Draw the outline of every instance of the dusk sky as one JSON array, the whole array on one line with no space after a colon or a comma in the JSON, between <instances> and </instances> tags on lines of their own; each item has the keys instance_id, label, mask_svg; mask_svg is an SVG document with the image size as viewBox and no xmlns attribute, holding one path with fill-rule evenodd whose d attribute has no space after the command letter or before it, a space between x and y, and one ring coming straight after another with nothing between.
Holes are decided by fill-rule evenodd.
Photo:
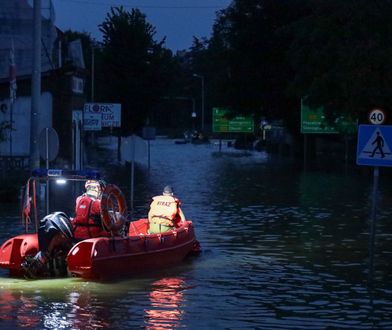
<instances>
[{"instance_id":1,"label":"dusk sky","mask_svg":"<svg viewBox=\"0 0 392 330\"><path fill-rule=\"evenodd\" d=\"M63 31L69 29L76 31L90 33L93 38L101 40L102 36L97 26L104 21L107 14L112 6L122 6L129 11L133 8L138 8L142 13L146 14L147 21L155 27L157 33L155 39L159 41L166 36L166 47L174 51L188 49L192 44L193 36L200 37L210 37L212 30L212 26L216 17L216 12L227 7L231 2L231 0L52 0L55 10L56 16L56 20L55 24Z\"/></svg>"}]
</instances>

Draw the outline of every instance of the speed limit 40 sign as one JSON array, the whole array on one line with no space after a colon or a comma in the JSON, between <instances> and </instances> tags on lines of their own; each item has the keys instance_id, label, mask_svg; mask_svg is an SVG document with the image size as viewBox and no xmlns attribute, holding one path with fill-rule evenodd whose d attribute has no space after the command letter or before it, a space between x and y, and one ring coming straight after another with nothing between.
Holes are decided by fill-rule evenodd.
<instances>
[{"instance_id":1,"label":"speed limit 40 sign","mask_svg":"<svg viewBox=\"0 0 392 330\"><path fill-rule=\"evenodd\" d=\"M383 110L379 109L374 109L369 112L368 120L369 119L370 124L380 125L384 123L385 119L385 114Z\"/></svg>"}]
</instances>

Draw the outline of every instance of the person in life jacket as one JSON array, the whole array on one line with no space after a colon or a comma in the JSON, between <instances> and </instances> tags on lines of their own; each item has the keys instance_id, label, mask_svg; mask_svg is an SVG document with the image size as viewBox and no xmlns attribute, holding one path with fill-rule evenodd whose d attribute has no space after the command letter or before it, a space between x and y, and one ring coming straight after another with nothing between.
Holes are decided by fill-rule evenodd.
<instances>
[{"instance_id":1,"label":"person in life jacket","mask_svg":"<svg viewBox=\"0 0 392 330\"><path fill-rule=\"evenodd\" d=\"M149 233L153 234L165 232L174 229L179 226L179 223L185 221L185 217L180 207L181 203L179 199L174 196L173 190L170 186L166 186L163 191L163 194L158 196L153 197L153 201L150 205L150 210L148 214L149 226Z\"/></svg>"},{"instance_id":2,"label":"person in life jacket","mask_svg":"<svg viewBox=\"0 0 392 330\"><path fill-rule=\"evenodd\" d=\"M100 197L103 189L99 181L93 180L88 180L85 184L86 193L80 196L76 199L75 216L72 222L74 230L74 238L77 240L81 240L89 238L106 236L110 236L109 232L105 230L102 224L100 209L100 203L101 205Z\"/></svg>"}]
</instances>

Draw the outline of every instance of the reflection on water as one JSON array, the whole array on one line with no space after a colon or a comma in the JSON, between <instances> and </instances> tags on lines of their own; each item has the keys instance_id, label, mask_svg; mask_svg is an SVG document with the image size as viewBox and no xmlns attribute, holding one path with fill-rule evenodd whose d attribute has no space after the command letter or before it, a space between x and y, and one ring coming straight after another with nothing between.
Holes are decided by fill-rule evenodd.
<instances>
[{"instance_id":1,"label":"reflection on water","mask_svg":"<svg viewBox=\"0 0 392 330\"><path fill-rule=\"evenodd\" d=\"M0 310L2 317L2 322L4 322L4 328L10 328L14 325L27 328L34 328L38 326L40 322L40 316L32 314L32 310L33 311L38 309L38 305L31 300L26 298L19 292L15 292L6 290L2 290L0 294Z\"/></svg>"},{"instance_id":2,"label":"reflection on water","mask_svg":"<svg viewBox=\"0 0 392 330\"><path fill-rule=\"evenodd\" d=\"M337 329L392 329L392 275L390 264L392 252L392 181L381 173L376 232L374 276L370 287L368 278L369 266L369 223L372 179L370 171L355 168L342 171L303 171L301 165L259 153L243 154L227 148L220 153L215 145L177 145L171 140L151 140L151 169L138 174L135 189L136 216L146 216L151 196L159 194L165 184L171 184L182 201L185 215L194 221L197 235L204 250L199 257L185 262L177 267L144 277L113 283L97 283L72 279L33 281L9 279L4 271L0 271L0 328L73 329L131 329L135 328L164 329L182 328L193 329ZM19 224L17 208L1 205L0 210L0 240L17 233ZM115 180L129 197L130 173L118 182L119 173L115 173Z\"/></svg>"},{"instance_id":3,"label":"reflection on water","mask_svg":"<svg viewBox=\"0 0 392 330\"><path fill-rule=\"evenodd\" d=\"M185 304L183 295L184 285L185 282L179 278L164 278L152 283L149 298L151 304L150 308L145 310L146 328L149 329L164 329L166 328L171 329L180 327L183 312L182 311L182 305Z\"/></svg>"}]
</instances>

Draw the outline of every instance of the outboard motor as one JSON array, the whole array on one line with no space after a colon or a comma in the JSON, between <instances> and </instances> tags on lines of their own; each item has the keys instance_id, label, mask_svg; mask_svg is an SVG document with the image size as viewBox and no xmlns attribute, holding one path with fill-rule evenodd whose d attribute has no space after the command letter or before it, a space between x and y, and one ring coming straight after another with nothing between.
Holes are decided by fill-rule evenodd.
<instances>
[{"instance_id":1,"label":"outboard motor","mask_svg":"<svg viewBox=\"0 0 392 330\"><path fill-rule=\"evenodd\" d=\"M33 257L27 257L22 264L22 267L25 271L27 277L33 278L40 277L65 276L67 273L66 257L73 244L73 232L70 218L64 212L56 212L46 216L40 220L40 225L38 231L39 252Z\"/></svg>"}]
</instances>

